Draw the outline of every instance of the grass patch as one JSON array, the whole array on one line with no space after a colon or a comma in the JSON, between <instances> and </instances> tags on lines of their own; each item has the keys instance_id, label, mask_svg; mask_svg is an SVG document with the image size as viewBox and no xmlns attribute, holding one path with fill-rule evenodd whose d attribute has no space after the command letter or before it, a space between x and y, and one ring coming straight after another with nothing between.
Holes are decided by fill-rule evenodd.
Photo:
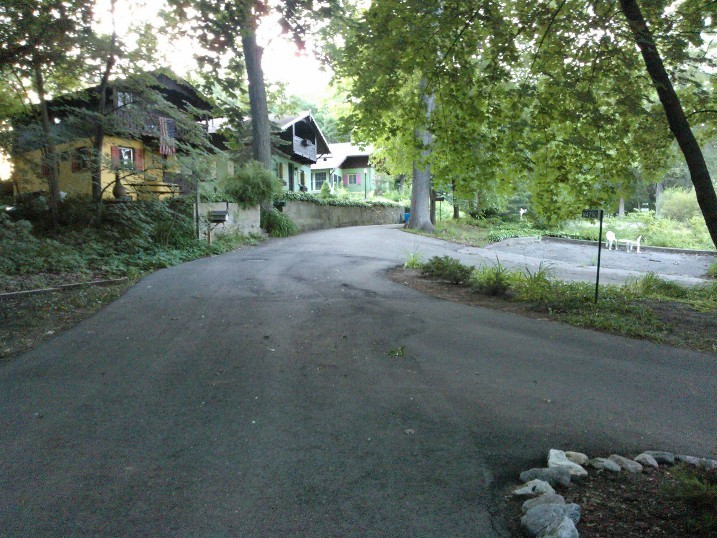
<instances>
[{"instance_id":1,"label":"grass patch","mask_svg":"<svg viewBox=\"0 0 717 538\"><path fill-rule=\"evenodd\" d=\"M689 288L661 279L652 273L622 286L606 285L600 286L598 303L594 302L595 284L584 282L564 282L554 279L550 267L542 265L534 272L508 269L499 262L475 268L461 264L459 260L444 256L431 258L420 267L421 274L431 279L443 281L464 287L474 294L503 298L513 303L521 303L527 311L546 313L550 318L578 326L617 334L717 353L717 340L715 316L717 312L717 283Z\"/></svg>"},{"instance_id":2,"label":"grass patch","mask_svg":"<svg viewBox=\"0 0 717 538\"><path fill-rule=\"evenodd\" d=\"M671 495L678 501L686 505L693 515L692 519L696 534L702 536L717 536L717 470L696 469L686 465L680 465L672 470L679 483L670 490Z\"/></svg>"}]
</instances>

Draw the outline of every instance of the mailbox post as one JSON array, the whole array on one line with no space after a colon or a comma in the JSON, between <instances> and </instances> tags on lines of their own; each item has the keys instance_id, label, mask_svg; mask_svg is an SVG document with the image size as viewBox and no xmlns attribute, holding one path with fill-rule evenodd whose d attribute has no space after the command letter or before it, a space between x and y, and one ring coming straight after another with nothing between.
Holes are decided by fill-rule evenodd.
<instances>
[{"instance_id":1,"label":"mailbox post","mask_svg":"<svg viewBox=\"0 0 717 538\"><path fill-rule=\"evenodd\" d=\"M211 244L211 230L220 224L226 223L228 219L228 210L224 211L220 210L210 210L207 217L208 223L207 235L208 239L208 243Z\"/></svg>"},{"instance_id":2,"label":"mailbox post","mask_svg":"<svg viewBox=\"0 0 717 538\"><path fill-rule=\"evenodd\" d=\"M588 209L590 210L582 210L582 218L599 219L599 228L598 251L596 281L594 301L596 305L598 301L599 285L600 269L601 257L602 237L603 221L604 211L602 210Z\"/></svg>"}]
</instances>

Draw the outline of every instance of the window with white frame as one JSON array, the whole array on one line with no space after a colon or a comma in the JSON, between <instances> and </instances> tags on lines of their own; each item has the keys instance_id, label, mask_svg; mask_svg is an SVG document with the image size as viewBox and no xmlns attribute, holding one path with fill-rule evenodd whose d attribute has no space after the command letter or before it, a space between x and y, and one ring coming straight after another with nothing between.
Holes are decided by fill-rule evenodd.
<instances>
[{"instance_id":1,"label":"window with white frame","mask_svg":"<svg viewBox=\"0 0 717 538\"><path fill-rule=\"evenodd\" d=\"M119 147L119 166L122 168L135 168L135 152L134 148L128 147Z\"/></svg>"},{"instance_id":2,"label":"window with white frame","mask_svg":"<svg viewBox=\"0 0 717 538\"><path fill-rule=\"evenodd\" d=\"M326 180L326 172L316 172L314 175L314 190L320 190L323 184Z\"/></svg>"},{"instance_id":3,"label":"window with white frame","mask_svg":"<svg viewBox=\"0 0 717 538\"><path fill-rule=\"evenodd\" d=\"M356 173L348 174L348 184L351 185L356 185L357 183L357 175Z\"/></svg>"}]
</instances>

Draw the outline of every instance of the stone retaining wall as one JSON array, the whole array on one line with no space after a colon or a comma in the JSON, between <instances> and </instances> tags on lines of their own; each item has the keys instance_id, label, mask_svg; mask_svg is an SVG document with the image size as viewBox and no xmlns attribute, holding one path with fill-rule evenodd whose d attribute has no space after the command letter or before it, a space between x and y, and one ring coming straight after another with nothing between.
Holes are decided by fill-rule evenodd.
<instances>
[{"instance_id":1,"label":"stone retaining wall","mask_svg":"<svg viewBox=\"0 0 717 538\"><path fill-rule=\"evenodd\" d=\"M300 231L304 231L352 226L390 224L397 224L403 221L404 212L403 207L356 207L320 205L302 201L287 200L283 212L296 224Z\"/></svg>"},{"instance_id":2,"label":"stone retaining wall","mask_svg":"<svg viewBox=\"0 0 717 538\"><path fill-rule=\"evenodd\" d=\"M213 203L199 203L200 237L206 239L208 226L207 217L210 211L228 211L228 217L225 223L216 225L212 225L211 232L212 237L232 232L239 232L244 235L248 235L251 233L261 234L260 223L260 212L259 205L245 209L241 209L236 203L217 202Z\"/></svg>"}]
</instances>

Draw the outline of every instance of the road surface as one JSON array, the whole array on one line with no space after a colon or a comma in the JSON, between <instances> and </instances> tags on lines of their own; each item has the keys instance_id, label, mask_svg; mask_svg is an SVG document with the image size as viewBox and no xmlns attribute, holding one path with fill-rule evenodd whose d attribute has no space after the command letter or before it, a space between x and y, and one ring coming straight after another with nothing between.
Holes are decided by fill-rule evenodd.
<instances>
[{"instance_id":1,"label":"road surface","mask_svg":"<svg viewBox=\"0 0 717 538\"><path fill-rule=\"evenodd\" d=\"M524 469L543 464L548 448L572 449L598 455L658 448L709 457L715 449L717 368L714 357L435 299L384 278L382 271L403 262L417 248L426 256L458 253L462 246L411 235L390 226L327 230L269 242L257 248L193 262L153 273L95 316L40 347L0 367L0 535L7 536L167 536L505 536L505 525L496 512L495 496Z\"/></svg>"}]
</instances>

